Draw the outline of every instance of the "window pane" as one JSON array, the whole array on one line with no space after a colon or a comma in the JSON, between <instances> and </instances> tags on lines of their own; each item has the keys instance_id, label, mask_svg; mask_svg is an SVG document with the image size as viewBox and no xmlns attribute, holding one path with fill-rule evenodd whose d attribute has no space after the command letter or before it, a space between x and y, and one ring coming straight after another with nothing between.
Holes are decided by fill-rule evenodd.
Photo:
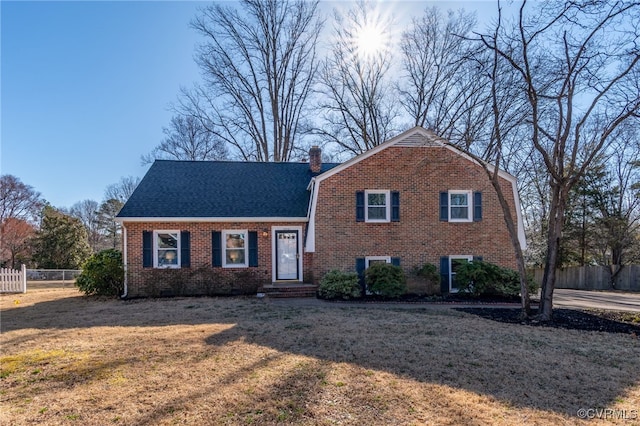
<instances>
[{"instance_id":1,"label":"window pane","mask_svg":"<svg viewBox=\"0 0 640 426\"><path fill-rule=\"evenodd\" d=\"M368 205L371 206L385 206L386 204L386 194L382 193L375 193L371 194L372 193L368 194Z\"/></svg>"},{"instance_id":2,"label":"window pane","mask_svg":"<svg viewBox=\"0 0 640 426\"><path fill-rule=\"evenodd\" d=\"M244 248L245 246L245 237L244 233L238 233L234 234L227 234L226 237L226 248Z\"/></svg>"},{"instance_id":3,"label":"window pane","mask_svg":"<svg viewBox=\"0 0 640 426\"><path fill-rule=\"evenodd\" d=\"M468 211L468 207L451 207L451 219L467 219L469 218Z\"/></svg>"},{"instance_id":4,"label":"window pane","mask_svg":"<svg viewBox=\"0 0 640 426\"><path fill-rule=\"evenodd\" d=\"M245 250L243 249L227 249L226 252L226 264L237 264L244 265L245 263Z\"/></svg>"},{"instance_id":5,"label":"window pane","mask_svg":"<svg viewBox=\"0 0 640 426\"><path fill-rule=\"evenodd\" d=\"M158 249L158 266L169 265L178 265L178 255L177 250L173 249Z\"/></svg>"},{"instance_id":6,"label":"window pane","mask_svg":"<svg viewBox=\"0 0 640 426\"><path fill-rule=\"evenodd\" d=\"M454 258L455 259L451 259L451 267L452 273L455 273L459 267L460 266L469 263L469 261L468 259Z\"/></svg>"},{"instance_id":7,"label":"window pane","mask_svg":"<svg viewBox=\"0 0 640 426\"><path fill-rule=\"evenodd\" d=\"M456 276L456 272L458 268L462 265L469 263L468 259L463 259L457 258L459 259L451 259L451 285L452 289L459 289L459 284L457 281Z\"/></svg>"},{"instance_id":8,"label":"window pane","mask_svg":"<svg viewBox=\"0 0 640 426\"><path fill-rule=\"evenodd\" d=\"M159 233L157 236L157 243L159 249L166 248L178 248L178 241L177 234L163 233Z\"/></svg>"},{"instance_id":9,"label":"window pane","mask_svg":"<svg viewBox=\"0 0 640 426\"><path fill-rule=\"evenodd\" d=\"M451 200L451 205L454 206L468 206L468 194L450 194Z\"/></svg>"},{"instance_id":10,"label":"window pane","mask_svg":"<svg viewBox=\"0 0 640 426\"><path fill-rule=\"evenodd\" d=\"M368 219L371 220L385 220L386 218L386 211L387 211L386 207L369 207L368 210Z\"/></svg>"}]
</instances>

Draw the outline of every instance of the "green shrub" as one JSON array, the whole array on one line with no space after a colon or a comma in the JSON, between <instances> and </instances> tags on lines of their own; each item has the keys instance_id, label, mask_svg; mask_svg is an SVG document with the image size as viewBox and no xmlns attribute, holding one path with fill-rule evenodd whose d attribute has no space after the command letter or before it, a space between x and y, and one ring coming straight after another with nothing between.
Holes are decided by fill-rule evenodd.
<instances>
[{"instance_id":1,"label":"green shrub","mask_svg":"<svg viewBox=\"0 0 640 426\"><path fill-rule=\"evenodd\" d=\"M401 267L386 263L375 263L368 268L365 272L365 281L369 290L376 295L395 298L405 294L407 290L406 278Z\"/></svg>"},{"instance_id":2,"label":"green shrub","mask_svg":"<svg viewBox=\"0 0 640 426\"><path fill-rule=\"evenodd\" d=\"M435 284L440 284L440 275L435 265L428 263L426 263L419 268L415 268L414 272L417 276L422 278L428 282Z\"/></svg>"},{"instance_id":3,"label":"green shrub","mask_svg":"<svg viewBox=\"0 0 640 426\"><path fill-rule=\"evenodd\" d=\"M76 286L87 295L117 296L123 293L124 271L121 252L113 249L107 249L91 256L84 264L82 272L78 277L76 281Z\"/></svg>"},{"instance_id":4,"label":"green shrub","mask_svg":"<svg viewBox=\"0 0 640 426\"><path fill-rule=\"evenodd\" d=\"M361 290L358 281L358 277L356 273L352 273L335 270L331 270L321 279L318 291L318 297L326 299L347 299L359 297L361 294Z\"/></svg>"},{"instance_id":5,"label":"green shrub","mask_svg":"<svg viewBox=\"0 0 640 426\"><path fill-rule=\"evenodd\" d=\"M511 269L501 267L492 263L481 261L473 261L460 266L456 272L456 280L458 284L459 291L469 293L476 297L485 296L495 296L516 297L520 295L520 280L518 272ZM537 292L537 286L532 277L527 277L529 293L531 294Z\"/></svg>"}]
</instances>

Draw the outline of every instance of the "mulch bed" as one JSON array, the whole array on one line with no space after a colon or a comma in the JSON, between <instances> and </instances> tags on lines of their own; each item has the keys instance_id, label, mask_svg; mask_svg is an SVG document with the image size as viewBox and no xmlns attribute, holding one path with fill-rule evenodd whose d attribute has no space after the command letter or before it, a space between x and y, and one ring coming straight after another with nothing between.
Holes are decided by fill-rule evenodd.
<instances>
[{"instance_id":1,"label":"mulch bed","mask_svg":"<svg viewBox=\"0 0 640 426\"><path fill-rule=\"evenodd\" d=\"M474 308L456 308L456 310L472 314L495 321L504 323L521 324L531 326L550 327L586 331L598 331L611 333L632 334L640 337L640 313L595 310L554 309L552 322L541 322L535 319L536 309L532 309L532 318L525 320L520 318L520 309L508 308Z\"/></svg>"}]
</instances>

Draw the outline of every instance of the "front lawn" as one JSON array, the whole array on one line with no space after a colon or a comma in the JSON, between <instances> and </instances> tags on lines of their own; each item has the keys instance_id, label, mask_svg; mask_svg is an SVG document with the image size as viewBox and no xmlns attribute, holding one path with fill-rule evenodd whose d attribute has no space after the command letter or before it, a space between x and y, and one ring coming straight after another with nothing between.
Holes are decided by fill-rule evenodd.
<instances>
[{"instance_id":1,"label":"front lawn","mask_svg":"<svg viewBox=\"0 0 640 426\"><path fill-rule=\"evenodd\" d=\"M436 306L410 307L325 303L314 305L283 304L254 298L187 298L122 301L81 296L75 289L41 289L21 295L1 295L0 424L154 425L159 424L348 424L359 425L386 424L581 424L578 412L607 418L606 422L637 425L640 421L640 341L636 335L538 327L497 322L474 314Z\"/></svg>"}]
</instances>

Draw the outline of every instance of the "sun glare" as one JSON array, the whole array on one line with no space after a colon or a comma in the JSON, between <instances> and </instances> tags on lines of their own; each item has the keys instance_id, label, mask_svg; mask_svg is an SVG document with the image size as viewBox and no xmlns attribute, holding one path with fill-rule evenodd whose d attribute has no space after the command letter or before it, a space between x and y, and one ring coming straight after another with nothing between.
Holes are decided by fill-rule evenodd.
<instances>
[{"instance_id":1,"label":"sun glare","mask_svg":"<svg viewBox=\"0 0 640 426\"><path fill-rule=\"evenodd\" d=\"M387 46L387 41L383 30L380 26L372 24L367 24L359 29L356 40L359 56L366 58L373 56L383 51Z\"/></svg>"}]
</instances>

